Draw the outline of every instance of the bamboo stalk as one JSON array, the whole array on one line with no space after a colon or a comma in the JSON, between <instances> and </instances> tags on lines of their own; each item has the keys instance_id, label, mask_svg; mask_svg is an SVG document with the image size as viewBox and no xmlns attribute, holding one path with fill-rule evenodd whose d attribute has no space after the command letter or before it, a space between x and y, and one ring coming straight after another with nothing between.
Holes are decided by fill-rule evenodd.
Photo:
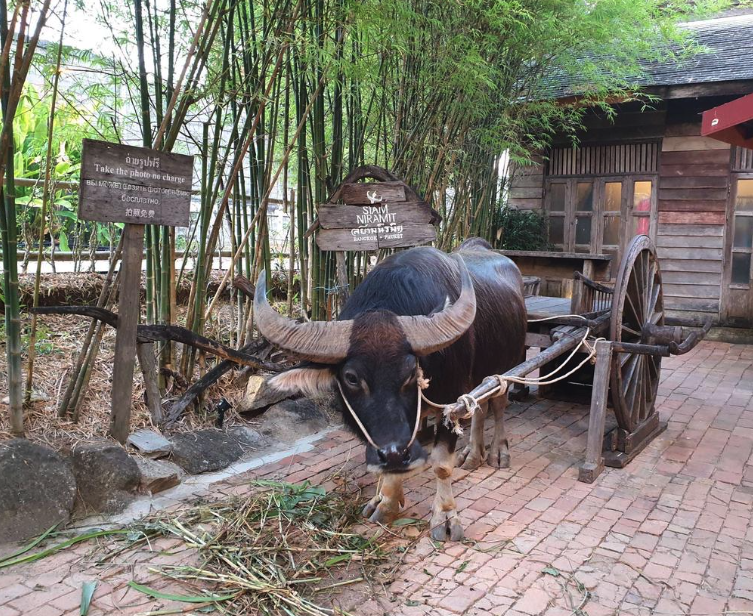
<instances>
[{"instance_id":1,"label":"bamboo stalk","mask_svg":"<svg viewBox=\"0 0 753 616\"><path fill-rule=\"evenodd\" d=\"M61 64L63 41L67 12L68 0L64 0L64 3L60 34L56 59L56 69L53 81L53 85L48 123L47 147L46 156L42 208L40 215L39 243L38 248L33 296L33 308L38 306L43 255L45 222L50 194L52 159L52 151L55 122L55 116ZM37 315L33 311L29 337L25 399L26 403L30 403L33 385L33 375L37 327Z\"/></svg>"}]
</instances>

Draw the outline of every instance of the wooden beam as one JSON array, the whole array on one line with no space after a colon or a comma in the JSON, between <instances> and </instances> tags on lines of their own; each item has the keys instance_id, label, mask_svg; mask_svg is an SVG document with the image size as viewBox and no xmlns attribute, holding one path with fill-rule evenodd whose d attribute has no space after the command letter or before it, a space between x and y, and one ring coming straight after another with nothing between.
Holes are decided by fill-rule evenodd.
<instances>
[{"instance_id":1,"label":"wooden beam","mask_svg":"<svg viewBox=\"0 0 753 616\"><path fill-rule=\"evenodd\" d=\"M145 229L144 225L126 223L124 232L120 278L119 307L119 326L117 332L113 368L111 404L110 435L124 445L130 433L130 425L134 367L136 355L137 329L140 312L140 293L132 291L141 287L141 269L144 233Z\"/></svg>"}]
</instances>

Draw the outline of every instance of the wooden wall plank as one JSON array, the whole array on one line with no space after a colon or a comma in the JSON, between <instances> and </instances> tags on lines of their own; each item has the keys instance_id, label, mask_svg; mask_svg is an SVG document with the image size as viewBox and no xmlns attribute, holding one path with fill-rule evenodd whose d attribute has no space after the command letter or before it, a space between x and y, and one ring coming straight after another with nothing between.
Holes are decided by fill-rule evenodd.
<instances>
[{"instance_id":1,"label":"wooden wall plank","mask_svg":"<svg viewBox=\"0 0 753 616\"><path fill-rule=\"evenodd\" d=\"M659 212L658 219L659 224L679 224L702 225L724 225L726 221L726 216L725 212L687 212L666 211Z\"/></svg>"},{"instance_id":2,"label":"wooden wall plank","mask_svg":"<svg viewBox=\"0 0 753 616\"><path fill-rule=\"evenodd\" d=\"M515 208L523 210L524 209L541 209L543 206L543 199L517 199L509 198L508 201L508 205Z\"/></svg>"},{"instance_id":3,"label":"wooden wall plank","mask_svg":"<svg viewBox=\"0 0 753 616\"><path fill-rule=\"evenodd\" d=\"M720 260L722 257L722 248L695 248L691 249L685 248L668 248L658 247L657 252L660 259L691 259L714 260Z\"/></svg>"},{"instance_id":4,"label":"wooden wall plank","mask_svg":"<svg viewBox=\"0 0 753 616\"><path fill-rule=\"evenodd\" d=\"M725 228L721 225L703 225L681 224L660 224L658 228L658 236L659 240L663 236L716 236L723 237Z\"/></svg>"},{"instance_id":5,"label":"wooden wall plank","mask_svg":"<svg viewBox=\"0 0 753 616\"><path fill-rule=\"evenodd\" d=\"M704 272L682 271L668 271L665 267L662 270L662 280L664 284L679 284L702 285L716 285L718 294L721 283L721 272Z\"/></svg>"},{"instance_id":6,"label":"wooden wall plank","mask_svg":"<svg viewBox=\"0 0 753 616\"><path fill-rule=\"evenodd\" d=\"M719 301L701 298L665 298L665 308L669 310L681 310L714 313L719 313Z\"/></svg>"},{"instance_id":7,"label":"wooden wall plank","mask_svg":"<svg viewBox=\"0 0 753 616\"><path fill-rule=\"evenodd\" d=\"M701 285L695 284L678 284L665 282L663 286L664 297L705 299L718 300L720 295L720 284Z\"/></svg>"},{"instance_id":8,"label":"wooden wall plank","mask_svg":"<svg viewBox=\"0 0 753 616\"><path fill-rule=\"evenodd\" d=\"M683 189L696 188L707 188L728 189L728 179L726 175L723 176L701 177L690 177L686 176L674 177L662 177L660 183L660 189L683 188Z\"/></svg>"},{"instance_id":9,"label":"wooden wall plank","mask_svg":"<svg viewBox=\"0 0 753 616\"><path fill-rule=\"evenodd\" d=\"M696 136L665 136L662 142L662 152L688 151L709 150L730 150L730 145L720 141L706 137Z\"/></svg>"},{"instance_id":10,"label":"wooden wall plank","mask_svg":"<svg viewBox=\"0 0 753 616\"><path fill-rule=\"evenodd\" d=\"M684 200L686 201L658 200L658 208L659 212L720 212L726 212L726 200L722 201L704 200Z\"/></svg>"},{"instance_id":11,"label":"wooden wall plank","mask_svg":"<svg viewBox=\"0 0 753 616\"><path fill-rule=\"evenodd\" d=\"M516 198L529 199L533 198L537 199L541 199L543 195L543 186L531 187L521 187L516 185L510 188L509 198Z\"/></svg>"},{"instance_id":12,"label":"wooden wall plank","mask_svg":"<svg viewBox=\"0 0 753 616\"><path fill-rule=\"evenodd\" d=\"M667 248L679 247L690 248L723 248L723 237L720 235L708 236L666 235L658 235L656 243L658 247Z\"/></svg>"},{"instance_id":13,"label":"wooden wall plank","mask_svg":"<svg viewBox=\"0 0 753 616\"><path fill-rule=\"evenodd\" d=\"M726 201L728 195L726 187L718 188L679 187L673 188L665 187L662 181L659 188L659 200L672 200L676 201L689 200L697 200Z\"/></svg>"},{"instance_id":14,"label":"wooden wall plank","mask_svg":"<svg viewBox=\"0 0 753 616\"><path fill-rule=\"evenodd\" d=\"M719 324L719 318L718 314L686 310L671 310L665 309L665 322L669 325L697 326L702 326L710 316L713 324Z\"/></svg>"},{"instance_id":15,"label":"wooden wall plank","mask_svg":"<svg viewBox=\"0 0 753 616\"><path fill-rule=\"evenodd\" d=\"M722 270L722 263L721 259L706 260L696 259L675 259L666 257L660 261L660 266L662 273L675 272L688 272L711 273L721 274Z\"/></svg>"},{"instance_id":16,"label":"wooden wall plank","mask_svg":"<svg viewBox=\"0 0 753 616\"><path fill-rule=\"evenodd\" d=\"M510 183L511 189L516 188L520 188L543 187L544 183L544 178L542 172L537 174L516 174L512 179Z\"/></svg>"},{"instance_id":17,"label":"wooden wall plank","mask_svg":"<svg viewBox=\"0 0 753 616\"><path fill-rule=\"evenodd\" d=\"M662 163L659 170L660 177L684 176L689 177L715 177L726 176L729 171L729 163L709 164L669 163L662 158Z\"/></svg>"},{"instance_id":18,"label":"wooden wall plank","mask_svg":"<svg viewBox=\"0 0 753 616\"><path fill-rule=\"evenodd\" d=\"M685 151L676 151L662 152L662 165L720 165L729 166L730 156L729 149L723 150Z\"/></svg>"}]
</instances>

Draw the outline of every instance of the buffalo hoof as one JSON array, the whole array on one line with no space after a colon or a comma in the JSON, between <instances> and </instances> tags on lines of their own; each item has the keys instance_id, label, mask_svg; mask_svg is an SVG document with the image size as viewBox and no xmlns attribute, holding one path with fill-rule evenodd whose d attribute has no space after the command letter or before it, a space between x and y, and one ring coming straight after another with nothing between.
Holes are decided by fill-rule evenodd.
<instances>
[{"instance_id":1,"label":"buffalo hoof","mask_svg":"<svg viewBox=\"0 0 753 616\"><path fill-rule=\"evenodd\" d=\"M394 503L383 498L381 494L376 494L365 506L363 510L363 517L368 518L370 522L388 525L396 519L399 514L399 504L395 502Z\"/></svg>"},{"instance_id":2,"label":"buffalo hoof","mask_svg":"<svg viewBox=\"0 0 753 616\"><path fill-rule=\"evenodd\" d=\"M510 468L510 457L509 453L500 451L491 451L488 456L487 463L491 466L496 468L503 469Z\"/></svg>"},{"instance_id":3,"label":"buffalo hoof","mask_svg":"<svg viewBox=\"0 0 753 616\"><path fill-rule=\"evenodd\" d=\"M433 540L443 542L448 540L456 542L462 541L464 537L464 533L463 528L459 521L455 510L445 511L436 513L432 516L431 523L431 536Z\"/></svg>"},{"instance_id":4,"label":"buffalo hoof","mask_svg":"<svg viewBox=\"0 0 753 616\"><path fill-rule=\"evenodd\" d=\"M462 469L470 471L475 470L484 464L484 456L482 452L472 451L470 447L466 447L460 452L456 453L456 466L461 467Z\"/></svg>"}]
</instances>

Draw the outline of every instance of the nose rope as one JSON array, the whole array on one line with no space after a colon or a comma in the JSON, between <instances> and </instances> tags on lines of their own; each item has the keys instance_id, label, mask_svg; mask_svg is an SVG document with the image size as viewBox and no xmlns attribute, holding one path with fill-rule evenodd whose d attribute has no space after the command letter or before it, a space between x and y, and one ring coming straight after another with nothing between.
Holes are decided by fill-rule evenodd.
<instances>
[{"instance_id":1,"label":"nose rope","mask_svg":"<svg viewBox=\"0 0 753 616\"><path fill-rule=\"evenodd\" d=\"M339 379L335 378L337 385L342 397L346 407L349 411L358 426L366 438L369 443L374 449L378 451L379 449L378 445L374 441L366 428L360 420L345 395L341 385Z\"/></svg>"},{"instance_id":2,"label":"nose rope","mask_svg":"<svg viewBox=\"0 0 753 616\"><path fill-rule=\"evenodd\" d=\"M421 415L421 401L423 397L422 390L428 387L429 381L424 378L420 366L417 366L417 384L418 390L416 416L412 436L405 449L407 452L416 439L420 423ZM339 380L335 378L339 390L346 407L365 437L367 441L375 450L379 451L379 447L357 415L346 397Z\"/></svg>"}]
</instances>

